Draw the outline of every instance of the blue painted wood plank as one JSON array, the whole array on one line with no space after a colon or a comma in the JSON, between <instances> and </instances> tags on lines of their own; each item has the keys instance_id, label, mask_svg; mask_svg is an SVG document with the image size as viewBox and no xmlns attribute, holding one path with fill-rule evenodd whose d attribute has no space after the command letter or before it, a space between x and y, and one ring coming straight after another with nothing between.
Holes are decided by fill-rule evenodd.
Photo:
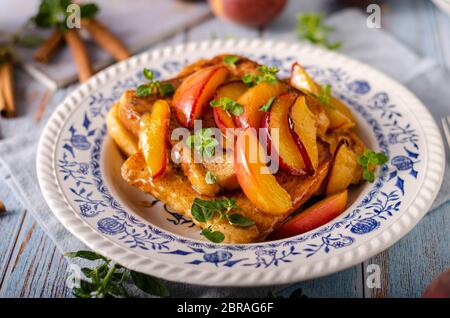
<instances>
[{"instance_id":1,"label":"blue painted wood plank","mask_svg":"<svg viewBox=\"0 0 450 318\"><path fill-rule=\"evenodd\" d=\"M6 212L0 213L0 230L2 239L0 241L0 288L12 253L24 219L25 212L24 210L18 201L14 196L3 178L10 178L10 176L3 176L0 179L0 200L5 204Z\"/></svg>"},{"instance_id":2,"label":"blue painted wood plank","mask_svg":"<svg viewBox=\"0 0 450 318\"><path fill-rule=\"evenodd\" d=\"M67 275L66 270L67 264L64 258L53 243L34 220L32 216L27 213L25 220L4 276L4 280L0 290L0 297L66 297L71 295L65 283Z\"/></svg>"},{"instance_id":3,"label":"blue painted wood plank","mask_svg":"<svg viewBox=\"0 0 450 318\"><path fill-rule=\"evenodd\" d=\"M381 266L381 288L373 289L366 288L365 292L368 297L420 297L425 289L434 277L450 267L450 234L448 230L450 227L450 203L448 203L440 208L429 212L419 223L414 229L392 247L386 251L368 260L365 264L377 264Z\"/></svg>"},{"instance_id":4,"label":"blue painted wood plank","mask_svg":"<svg viewBox=\"0 0 450 318\"><path fill-rule=\"evenodd\" d=\"M332 275L295 284L284 290L279 294L283 295L287 295L294 290L298 288L302 288L303 292L307 297L314 298L359 298L363 297L363 286L362 282L363 278L362 271L362 264L355 265L356 266Z\"/></svg>"}]
</instances>

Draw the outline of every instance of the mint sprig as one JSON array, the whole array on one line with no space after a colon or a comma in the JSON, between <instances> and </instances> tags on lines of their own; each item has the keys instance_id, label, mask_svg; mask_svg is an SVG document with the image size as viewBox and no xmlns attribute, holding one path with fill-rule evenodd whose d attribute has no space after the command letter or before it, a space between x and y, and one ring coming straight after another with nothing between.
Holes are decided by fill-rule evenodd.
<instances>
[{"instance_id":1,"label":"mint sprig","mask_svg":"<svg viewBox=\"0 0 450 318\"><path fill-rule=\"evenodd\" d=\"M331 85L327 84L324 85L319 87L320 92L318 96L312 93L309 93L309 95L317 100L323 105L333 109L335 109L335 107L332 103L332 96Z\"/></svg>"},{"instance_id":2,"label":"mint sprig","mask_svg":"<svg viewBox=\"0 0 450 318\"><path fill-rule=\"evenodd\" d=\"M279 72L279 68L275 67L265 66L267 65L262 65L257 68L259 72L258 74L246 74L241 78L242 82L249 86L251 86L262 83L263 82L267 82L273 84L277 82L278 81L277 74Z\"/></svg>"},{"instance_id":3,"label":"mint sprig","mask_svg":"<svg viewBox=\"0 0 450 318\"><path fill-rule=\"evenodd\" d=\"M363 154L357 157L357 161L359 165L363 168L363 179L370 182L374 182L375 178L375 174L370 168L376 165L383 165L388 162L388 158L386 154L382 152L377 153L370 149L366 149Z\"/></svg>"},{"instance_id":4,"label":"mint sprig","mask_svg":"<svg viewBox=\"0 0 450 318\"><path fill-rule=\"evenodd\" d=\"M141 85L137 87L136 94L139 97L145 97L154 94L158 94L162 96L166 96L168 97L174 95L175 89L172 84L168 83L162 83L159 81L154 79L154 72L149 69L144 68L142 75L150 82Z\"/></svg>"},{"instance_id":5,"label":"mint sprig","mask_svg":"<svg viewBox=\"0 0 450 318\"><path fill-rule=\"evenodd\" d=\"M328 39L329 35L335 30L331 27L324 24L324 20L325 16L323 13L302 13L297 16L297 24L296 31L300 39L306 40L316 45L322 46L330 50L334 50L338 49L342 46L342 42L330 42Z\"/></svg>"},{"instance_id":6,"label":"mint sprig","mask_svg":"<svg viewBox=\"0 0 450 318\"><path fill-rule=\"evenodd\" d=\"M210 128L204 128L198 130L192 135L187 138L186 143L191 149L193 148L205 158L209 158L213 157L215 153L215 149L219 144L218 140L213 136L213 130Z\"/></svg>"},{"instance_id":7,"label":"mint sprig","mask_svg":"<svg viewBox=\"0 0 450 318\"><path fill-rule=\"evenodd\" d=\"M30 19L39 27L44 28L57 28L62 31L67 30L67 20L71 12L67 12L67 7L73 3L69 0L42 0L39 7L37 14ZM94 3L79 3L80 9L80 14L81 18L85 18L89 19L95 17L99 10L99 7Z\"/></svg>"},{"instance_id":8,"label":"mint sprig","mask_svg":"<svg viewBox=\"0 0 450 318\"><path fill-rule=\"evenodd\" d=\"M157 278L133 271L126 268L97 253L91 251L79 250L81 251L67 253L66 256L73 258L79 258L91 261L102 261L98 266L91 268L87 267L81 268L81 272L85 277L74 277L74 284L79 278L79 283L72 288L72 294L78 298L95 298L130 297L130 293L127 289L125 284L130 278L136 287L147 293L162 297L166 297L170 296L170 292L164 284Z\"/></svg>"},{"instance_id":9,"label":"mint sprig","mask_svg":"<svg viewBox=\"0 0 450 318\"><path fill-rule=\"evenodd\" d=\"M191 208L192 217L197 221L202 223L206 223L214 217L217 216L216 220L210 225L204 228L201 232L201 234L214 243L219 243L223 241L225 237L222 232L213 230L215 225L223 218L227 220L232 225L243 227L248 227L254 225L254 221L238 213L228 214L233 210L239 210L240 208L236 203L236 198L226 198L210 200L204 200L197 198L195 198Z\"/></svg>"}]
</instances>

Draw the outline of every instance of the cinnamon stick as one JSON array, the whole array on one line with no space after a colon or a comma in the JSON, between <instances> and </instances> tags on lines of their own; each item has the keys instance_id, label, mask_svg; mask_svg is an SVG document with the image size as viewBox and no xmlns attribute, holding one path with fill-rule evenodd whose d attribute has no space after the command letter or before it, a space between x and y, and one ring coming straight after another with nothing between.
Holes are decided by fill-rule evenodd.
<instances>
[{"instance_id":1,"label":"cinnamon stick","mask_svg":"<svg viewBox=\"0 0 450 318\"><path fill-rule=\"evenodd\" d=\"M45 91L41 99L36 112L35 115L35 122L39 122L44 114L51 96L52 96L52 91L49 89Z\"/></svg>"},{"instance_id":2,"label":"cinnamon stick","mask_svg":"<svg viewBox=\"0 0 450 318\"><path fill-rule=\"evenodd\" d=\"M3 116L6 109L6 101L3 95L3 83L0 77L0 114Z\"/></svg>"},{"instance_id":3,"label":"cinnamon stick","mask_svg":"<svg viewBox=\"0 0 450 318\"><path fill-rule=\"evenodd\" d=\"M6 208L3 202L0 200L0 214L6 212Z\"/></svg>"},{"instance_id":4,"label":"cinnamon stick","mask_svg":"<svg viewBox=\"0 0 450 318\"><path fill-rule=\"evenodd\" d=\"M119 38L110 31L105 25L98 21L94 19L82 19L82 26L87 29L90 34L96 43L102 47L106 51L112 55L114 59L119 61L128 58L131 54Z\"/></svg>"},{"instance_id":5,"label":"cinnamon stick","mask_svg":"<svg viewBox=\"0 0 450 318\"><path fill-rule=\"evenodd\" d=\"M82 40L77 30L75 29L69 29L64 32L64 38L70 49L78 69L78 76L81 83L87 80L92 76L93 72L90 60L87 49Z\"/></svg>"},{"instance_id":6,"label":"cinnamon stick","mask_svg":"<svg viewBox=\"0 0 450 318\"><path fill-rule=\"evenodd\" d=\"M49 60L56 50L60 45L62 42L63 38L61 32L57 30L55 30L46 41L43 42L37 49L33 56L34 59L39 62L44 63L48 63Z\"/></svg>"},{"instance_id":7,"label":"cinnamon stick","mask_svg":"<svg viewBox=\"0 0 450 318\"><path fill-rule=\"evenodd\" d=\"M15 116L16 112L15 97L13 79L13 61L8 61L1 64L0 69L0 83L2 94L2 98L4 101L4 106L2 110L1 109L1 114L6 117L11 117Z\"/></svg>"}]
</instances>

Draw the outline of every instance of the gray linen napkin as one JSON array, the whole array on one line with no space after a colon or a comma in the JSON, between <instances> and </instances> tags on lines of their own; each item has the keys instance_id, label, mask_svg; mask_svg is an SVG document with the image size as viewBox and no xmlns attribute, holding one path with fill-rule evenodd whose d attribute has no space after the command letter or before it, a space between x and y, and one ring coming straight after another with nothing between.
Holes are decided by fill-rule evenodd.
<instances>
[{"instance_id":1,"label":"gray linen napkin","mask_svg":"<svg viewBox=\"0 0 450 318\"><path fill-rule=\"evenodd\" d=\"M446 114L450 116L450 108L448 104L450 100L450 92L443 83L450 83L450 72L427 59L423 59L397 41L383 30L366 28L366 17L359 10L347 9L329 17L328 23L336 27L336 31L332 36L337 40L342 41L344 45L340 52L365 62L397 79L408 87L426 104L437 120ZM62 252L74 251L85 248L82 243L69 233L56 219L44 201L37 182L35 162L37 144L43 124L30 130L33 112L28 112L18 119L3 121L0 127L0 134L3 139L0 143L0 177L9 175L7 182L23 204L33 215ZM184 284L168 283L174 297L251 297L266 296L269 290L278 289L282 286L271 288L211 288ZM433 210L448 201L450 197L449 176L450 178L449 160L447 160L447 167L442 188L432 207ZM51 104L44 116L43 123L54 109L74 87L64 90L60 90L52 99ZM295 34L287 32L268 31L267 36L273 38L294 41Z\"/></svg>"}]
</instances>

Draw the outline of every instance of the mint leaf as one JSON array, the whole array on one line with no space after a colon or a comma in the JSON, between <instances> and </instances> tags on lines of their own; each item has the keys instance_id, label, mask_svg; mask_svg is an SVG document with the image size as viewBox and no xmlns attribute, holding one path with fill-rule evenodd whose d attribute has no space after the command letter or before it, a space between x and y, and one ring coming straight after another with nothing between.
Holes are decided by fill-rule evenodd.
<instances>
[{"instance_id":1,"label":"mint leaf","mask_svg":"<svg viewBox=\"0 0 450 318\"><path fill-rule=\"evenodd\" d=\"M216 201L210 201L204 200L197 198L195 198L193 203L191 207L191 213L194 219L200 222L204 223L210 220L216 213L220 211L220 207L217 203Z\"/></svg>"},{"instance_id":2,"label":"mint leaf","mask_svg":"<svg viewBox=\"0 0 450 318\"><path fill-rule=\"evenodd\" d=\"M234 115L238 116L242 114L244 110L243 106L232 99L227 97L223 97L218 100L213 100L210 102L210 106L213 107L218 107L223 109L224 110L229 112Z\"/></svg>"},{"instance_id":3,"label":"mint leaf","mask_svg":"<svg viewBox=\"0 0 450 318\"><path fill-rule=\"evenodd\" d=\"M204 228L201 232L202 235L209 240L214 243L222 243L225 238L224 234L222 232L218 231L213 231L209 228Z\"/></svg>"},{"instance_id":4,"label":"mint leaf","mask_svg":"<svg viewBox=\"0 0 450 318\"><path fill-rule=\"evenodd\" d=\"M163 83L162 85L161 83L159 90L161 95L164 96L169 97L173 95L175 91L175 89L173 85L169 83Z\"/></svg>"},{"instance_id":5,"label":"mint leaf","mask_svg":"<svg viewBox=\"0 0 450 318\"><path fill-rule=\"evenodd\" d=\"M99 10L99 7L94 3L83 3L81 4L80 5L80 12L81 18L91 19L95 17Z\"/></svg>"},{"instance_id":6,"label":"mint leaf","mask_svg":"<svg viewBox=\"0 0 450 318\"><path fill-rule=\"evenodd\" d=\"M237 56L227 56L223 58L224 63L231 65L233 65L234 66L236 62L238 62L240 58Z\"/></svg>"},{"instance_id":7,"label":"mint leaf","mask_svg":"<svg viewBox=\"0 0 450 318\"><path fill-rule=\"evenodd\" d=\"M150 81L152 81L154 78L154 72L147 68L144 68L143 71L143 76Z\"/></svg>"},{"instance_id":8,"label":"mint leaf","mask_svg":"<svg viewBox=\"0 0 450 318\"><path fill-rule=\"evenodd\" d=\"M268 112L272 106L273 103L275 99L275 97L271 97L268 101L259 108L259 111Z\"/></svg>"},{"instance_id":9,"label":"mint leaf","mask_svg":"<svg viewBox=\"0 0 450 318\"><path fill-rule=\"evenodd\" d=\"M254 221L240 214L232 214L228 216L229 223L233 225L237 225L241 227L248 227L254 225L255 223Z\"/></svg>"},{"instance_id":10,"label":"mint leaf","mask_svg":"<svg viewBox=\"0 0 450 318\"><path fill-rule=\"evenodd\" d=\"M363 172L363 179L372 183L373 181L374 183L375 178L375 174L371 171L367 169L364 169Z\"/></svg>"},{"instance_id":11,"label":"mint leaf","mask_svg":"<svg viewBox=\"0 0 450 318\"><path fill-rule=\"evenodd\" d=\"M241 79L243 83L247 85L248 86L253 86L254 84L255 79L255 75L251 74L245 74Z\"/></svg>"},{"instance_id":12,"label":"mint leaf","mask_svg":"<svg viewBox=\"0 0 450 318\"><path fill-rule=\"evenodd\" d=\"M151 94L151 90L150 86L146 84L139 85L136 91L136 95L139 97L145 97L150 95Z\"/></svg>"},{"instance_id":13,"label":"mint leaf","mask_svg":"<svg viewBox=\"0 0 450 318\"><path fill-rule=\"evenodd\" d=\"M141 273L133 271L130 271L131 277L136 286L143 291L150 294L155 295L162 297L169 297L170 293L169 289L158 279L154 277Z\"/></svg>"},{"instance_id":14,"label":"mint leaf","mask_svg":"<svg viewBox=\"0 0 450 318\"><path fill-rule=\"evenodd\" d=\"M94 260L100 260L100 259L105 261L108 259L107 258L99 254L92 251L84 250L79 250L81 251L74 252L70 252L65 254L65 256L72 258L80 258L89 260L93 261Z\"/></svg>"}]
</instances>

